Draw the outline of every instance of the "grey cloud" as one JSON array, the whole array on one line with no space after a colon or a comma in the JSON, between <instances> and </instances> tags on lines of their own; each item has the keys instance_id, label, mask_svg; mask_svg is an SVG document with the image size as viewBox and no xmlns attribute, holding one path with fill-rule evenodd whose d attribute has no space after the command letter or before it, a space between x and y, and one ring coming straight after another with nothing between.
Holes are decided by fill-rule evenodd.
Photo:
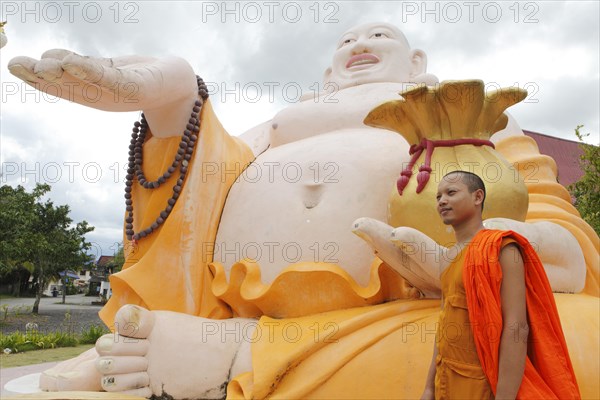
<instances>
[{"instance_id":1,"label":"grey cloud","mask_svg":"<svg viewBox=\"0 0 600 400\"><path fill-rule=\"evenodd\" d=\"M104 248L121 238L107 232L121 225L124 210L122 172L116 169L113 160L107 161L94 155L93 141L85 138L84 134L94 134L93 129L82 129L81 136L76 138L71 142L60 138L57 132L60 128L60 122L51 125L43 124L44 119L38 119L34 125L30 115L10 114L4 111L1 134L2 140L2 185L7 184L12 186L21 185L29 189L33 188L37 182L51 184L52 190L47 196L56 204L68 204L71 209L71 217L75 223L86 219L92 226L97 227L98 231L90 234L87 240L94 240ZM9 141L19 143L19 152L12 152L6 148ZM123 163L126 153L126 144L121 152L123 156L114 158Z\"/></svg>"},{"instance_id":2,"label":"grey cloud","mask_svg":"<svg viewBox=\"0 0 600 400\"><path fill-rule=\"evenodd\" d=\"M598 144L599 118L598 111L600 107L598 88L591 85L587 82L576 80L563 80L546 85L541 83L540 88L539 102L526 104L522 106L516 106L511 111L523 129L527 129L557 137L573 140L577 140L574 134L574 130L577 125L585 125L584 132L593 132L589 140ZM582 97L587 101L581 101Z\"/></svg>"}]
</instances>

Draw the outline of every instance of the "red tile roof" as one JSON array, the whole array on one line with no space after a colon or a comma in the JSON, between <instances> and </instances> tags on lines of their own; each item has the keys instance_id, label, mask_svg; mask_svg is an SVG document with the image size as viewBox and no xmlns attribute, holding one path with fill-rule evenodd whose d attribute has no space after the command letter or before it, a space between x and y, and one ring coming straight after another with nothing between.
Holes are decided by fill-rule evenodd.
<instances>
[{"instance_id":1,"label":"red tile roof","mask_svg":"<svg viewBox=\"0 0 600 400\"><path fill-rule=\"evenodd\" d=\"M104 266L109 263L113 261L114 257L115 256L100 256L100 257L96 263L97 266L99 267Z\"/></svg>"},{"instance_id":2,"label":"red tile roof","mask_svg":"<svg viewBox=\"0 0 600 400\"><path fill-rule=\"evenodd\" d=\"M558 169L558 182L566 187L573 183L578 181L582 177L584 173L579 164L580 156L584 153L580 146L580 142L554 137L531 131L523 130L524 134L534 139L539 147L540 153L552 157L556 162Z\"/></svg>"}]
</instances>

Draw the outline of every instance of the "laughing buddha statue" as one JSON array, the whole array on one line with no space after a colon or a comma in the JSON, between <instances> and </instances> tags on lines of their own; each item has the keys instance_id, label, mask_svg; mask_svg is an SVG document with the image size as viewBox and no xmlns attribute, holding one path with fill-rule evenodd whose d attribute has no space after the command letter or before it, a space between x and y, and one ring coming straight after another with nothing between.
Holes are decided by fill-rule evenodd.
<instances>
[{"instance_id":1,"label":"laughing buddha statue","mask_svg":"<svg viewBox=\"0 0 600 400\"><path fill-rule=\"evenodd\" d=\"M520 90L499 91L501 101L493 103L477 81L441 82L426 72L427 58L423 50L411 49L401 30L387 23L368 23L351 28L342 35L324 77L324 87L336 88L287 106L266 122L237 137L230 136L219 123L202 82L184 59L131 56L97 60L64 50L48 50L40 60L20 56L10 61L9 71L40 91L49 83L81 88L90 83L102 87L103 98L92 103L76 92L71 101L105 111L143 111L143 119L134 125L127 182L125 226L126 262L122 271L110 277L113 296L99 315L116 333L100 338L95 348L42 374L40 386L49 391L89 390L144 397L167 395L177 398L418 398L430 363L440 305L439 273L448 261L439 256L451 245L449 232L440 229L433 196L428 193L445 173L491 160L501 166L506 179L499 184L482 174L491 191L484 216L487 226L515 230L535 244L550 281L583 397L600 398L598 330L598 236L578 215L566 190L556 182L556 163L539 153L536 145L503 110L524 98ZM464 101L447 102L441 115L431 104L432 87L439 93L476 90L482 105L475 115ZM128 82L137 85L136 102L121 102L119 89ZM454 143L429 150L424 140ZM429 159L430 167L422 168L414 151Z\"/></svg>"}]
</instances>

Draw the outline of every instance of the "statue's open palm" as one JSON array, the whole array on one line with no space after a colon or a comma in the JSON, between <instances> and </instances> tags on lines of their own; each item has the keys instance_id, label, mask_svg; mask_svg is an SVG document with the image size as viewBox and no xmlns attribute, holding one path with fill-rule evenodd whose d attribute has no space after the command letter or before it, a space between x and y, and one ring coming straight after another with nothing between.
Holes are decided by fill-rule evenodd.
<instances>
[{"instance_id":1,"label":"statue's open palm","mask_svg":"<svg viewBox=\"0 0 600 400\"><path fill-rule=\"evenodd\" d=\"M8 64L10 72L38 90L84 105L104 111L130 111L158 109L170 106L196 94L197 90L195 74L190 65L183 59L174 57L160 59L135 55L111 58L98 58L82 56L67 50L55 49L45 52L39 60L23 56L14 57Z\"/></svg>"},{"instance_id":2,"label":"statue's open palm","mask_svg":"<svg viewBox=\"0 0 600 400\"><path fill-rule=\"evenodd\" d=\"M195 73L187 61L180 58L172 57L161 59L136 55L110 58L98 58L82 56L67 50L56 49L45 52L39 60L23 56L15 57L9 62L8 67L11 73L37 89L73 102L104 111L144 111L154 136L165 137L180 135L185 127L198 92Z\"/></svg>"}]
</instances>

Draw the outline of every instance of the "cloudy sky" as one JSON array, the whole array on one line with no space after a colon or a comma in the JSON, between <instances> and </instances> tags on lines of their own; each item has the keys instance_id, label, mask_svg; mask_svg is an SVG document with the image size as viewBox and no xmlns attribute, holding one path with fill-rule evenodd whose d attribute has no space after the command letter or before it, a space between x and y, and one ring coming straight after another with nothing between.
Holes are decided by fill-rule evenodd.
<instances>
[{"instance_id":1,"label":"cloudy sky","mask_svg":"<svg viewBox=\"0 0 600 400\"><path fill-rule=\"evenodd\" d=\"M7 20L8 45L0 51L0 145L2 169L2 184L34 186L36 182L48 182L53 188L50 196L57 204L70 204L74 221L87 220L97 229L87 237L94 243L94 255L112 255L122 238L121 224L124 207L122 192L130 128L139 114L102 112L38 93L23 84L7 71L7 62L18 54L37 58L47 49L65 48L84 55L107 57L136 54L159 57L174 55L185 58L207 82L213 82L212 101L222 122L231 134L237 135L272 116L298 97L292 88L300 87L304 94L316 90L329 63L339 35L352 26L363 22L384 21L396 24L404 31L412 47L424 50L428 56L428 70L441 80L480 78L490 87L517 86L529 90L529 98L509 110L522 128L575 141L574 128L582 123L589 134L587 142L599 144L599 1L507 2L335 1L279 2L170 2L158 1L100 2L37 2L5 1L1 3L0 21Z\"/></svg>"}]
</instances>

